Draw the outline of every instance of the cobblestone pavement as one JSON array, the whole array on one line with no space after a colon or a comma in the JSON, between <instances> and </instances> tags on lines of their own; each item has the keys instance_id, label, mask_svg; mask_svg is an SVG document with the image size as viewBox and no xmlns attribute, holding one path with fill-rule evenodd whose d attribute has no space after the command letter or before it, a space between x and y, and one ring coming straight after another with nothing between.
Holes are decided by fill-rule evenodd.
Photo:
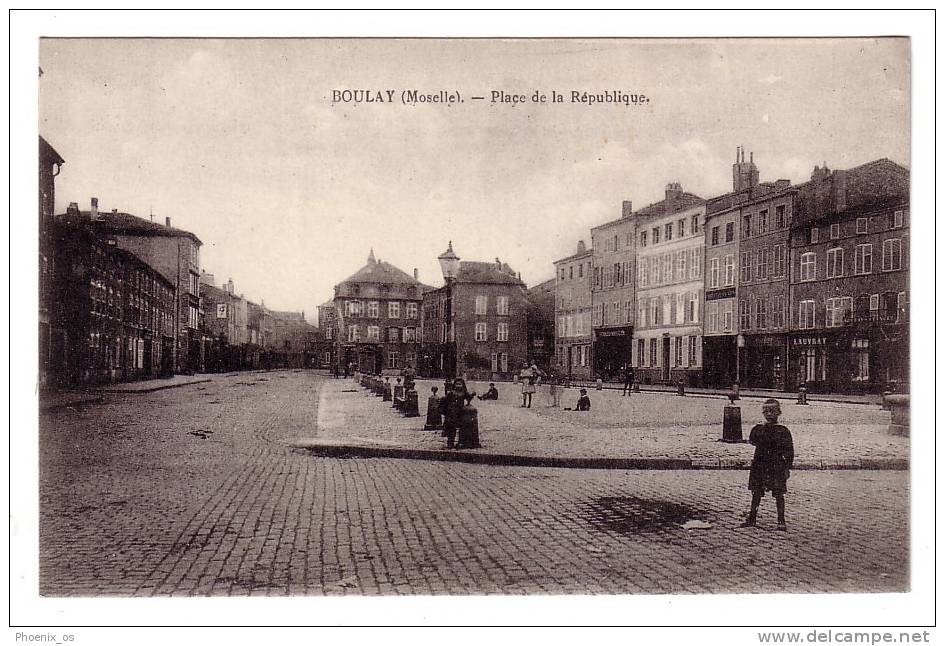
<instances>
[{"instance_id":1,"label":"cobblestone pavement","mask_svg":"<svg viewBox=\"0 0 945 646\"><path fill-rule=\"evenodd\" d=\"M637 393L625 398L617 391L590 392L592 411L579 413L562 408L576 404L577 390L567 388L561 398L561 408L550 408L547 392L536 393L530 409L521 408L521 398L514 384L499 384L500 401L476 401L483 452L563 457L680 458L695 460L750 461L754 450L749 444L720 443L722 411L728 400L722 397L683 397L662 393ZM858 459L909 459L910 438L888 434L890 412L872 405L818 402L806 406L784 403L782 421L792 430L798 463L826 461L841 463ZM437 449L445 443L436 433L422 432L431 385L443 384L418 380L421 418L401 418L387 404L350 380L328 380L322 388L318 428L318 439L349 443L375 444L417 449ZM760 398L739 401L745 440L752 426L763 421ZM472 383L469 388L484 393L489 384Z\"/></svg>"},{"instance_id":2,"label":"cobblestone pavement","mask_svg":"<svg viewBox=\"0 0 945 646\"><path fill-rule=\"evenodd\" d=\"M900 591L908 589L908 473L872 471L801 471L792 476L788 501L789 532L774 531L772 500L764 499L758 529L737 529L748 502L745 471L621 471L500 467L389 459L343 460L316 458L289 449L285 443L313 432L322 380L306 373L278 373L216 377L210 383L147 394L107 396L103 405L51 411L41 416L40 527L40 588L43 595L335 595L503 593L648 593ZM701 520L711 527L685 530L683 522Z\"/></svg>"}]
</instances>

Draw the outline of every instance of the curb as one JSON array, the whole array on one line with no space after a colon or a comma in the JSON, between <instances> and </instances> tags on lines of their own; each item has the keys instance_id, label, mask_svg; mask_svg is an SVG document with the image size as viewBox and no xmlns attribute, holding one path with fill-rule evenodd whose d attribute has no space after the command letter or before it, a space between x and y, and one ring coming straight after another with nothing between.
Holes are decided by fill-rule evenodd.
<instances>
[{"instance_id":1,"label":"curb","mask_svg":"<svg viewBox=\"0 0 945 646\"><path fill-rule=\"evenodd\" d=\"M115 394L139 394L156 392L157 391L194 385L208 383L212 380L208 378L200 380L186 382L184 383L166 384L148 388L134 389L113 389L107 388L97 389L95 392Z\"/></svg>"},{"instance_id":2,"label":"curb","mask_svg":"<svg viewBox=\"0 0 945 646\"><path fill-rule=\"evenodd\" d=\"M750 460L717 459L659 458L606 458L538 456L421 449L412 449L358 445L326 444L309 441L301 441L290 444L291 448L319 457L338 458L386 458L452 462L484 465L592 469L647 470L746 470L750 468ZM909 462L905 459L856 459L839 461L815 460L798 462L792 470L886 470L909 471Z\"/></svg>"},{"instance_id":3,"label":"curb","mask_svg":"<svg viewBox=\"0 0 945 646\"><path fill-rule=\"evenodd\" d=\"M89 395L69 401L57 402L51 402L44 405L41 400L39 404L39 411L44 412L89 404L94 404L101 403L104 398L100 395Z\"/></svg>"}]
</instances>

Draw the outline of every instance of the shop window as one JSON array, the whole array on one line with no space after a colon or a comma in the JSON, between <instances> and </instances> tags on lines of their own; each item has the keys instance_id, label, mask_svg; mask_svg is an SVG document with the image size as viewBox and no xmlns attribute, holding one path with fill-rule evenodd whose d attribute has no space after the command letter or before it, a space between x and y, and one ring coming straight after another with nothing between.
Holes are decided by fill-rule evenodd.
<instances>
[{"instance_id":1,"label":"shop window","mask_svg":"<svg viewBox=\"0 0 945 646\"><path fill-rule=\"evenodd\" d=\"M869 369L869 341L866 339L854 339L851 344L851 350L853 371L853 381L860 382L864 382L869 381L870 376Z\"/></svg>"}]
</instances>

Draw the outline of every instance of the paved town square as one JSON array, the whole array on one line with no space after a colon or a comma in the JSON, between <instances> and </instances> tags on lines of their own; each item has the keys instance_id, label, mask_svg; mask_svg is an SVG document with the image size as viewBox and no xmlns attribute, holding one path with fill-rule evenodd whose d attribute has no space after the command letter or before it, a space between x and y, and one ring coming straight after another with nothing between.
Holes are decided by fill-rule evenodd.
<instances>
[{"instance_id":1,"label":"paved town square","mask_svg":"<svg viewBox=\"0 0 945 646\"><path fill-rule=\"evenodd\" d=\"M788 532L777 532L773 500L763 500L757 528L738 528L748 508L747 471L740 469L631 470L532 468L399 459L341 459L318 457L292 446L302 439L337 433L337 419L363 419L348 435L390 437L405 421L431 444L443 440L422 429L422 418L403 420L349 380L335 380L309 370L210 375L207 382L153 392L105 393L101 402L59 407L40 414L40 593L48 596L528 594L567 594L904 591L909 589L908 471L873 469L800 469L792 472L787 499ZM723 401L704 398L663 401L670 396L644 393L615 410L639 420L628 425L602 413L568 424L569 439L562 436L566 412L513 409L512 401L481 403L482 444L511 452L528 450L527 434L552 428L559 445L631 450L628 440L603 440L605 436L645 431L636 445L640 455L675 454L685 445L717 455L708 430ZM784 421L794 431L798 462L845 443L840 435L848 433L873 456L907 457L909 440L886 437L882 427L889 414L875 406L824 404L799 410L786 404ZM520 432L499 427L484 405L499 404ZM757 402L745 402L746 423L758 417ZM834 435L818 444L817 435L830 427ZM665 437L674 449L654 448Z\"/></svg>"}]
</instances>

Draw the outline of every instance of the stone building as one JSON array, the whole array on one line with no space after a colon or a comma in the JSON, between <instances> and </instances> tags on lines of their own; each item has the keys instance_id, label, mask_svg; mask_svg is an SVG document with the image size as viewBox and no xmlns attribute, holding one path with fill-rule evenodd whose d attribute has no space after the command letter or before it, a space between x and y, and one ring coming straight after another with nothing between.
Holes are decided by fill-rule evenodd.
<instances>
[{"instance_id":1,"label":"stone building","mask_svg":"<svg viewBox=\"0 0 945 646\"><path fill-rule=\"evenodd\" d=\"M350 365L363 372L376 373L383 371L399 372L406 366L417 366L420 343L420 307L425 291L431 289L418 281L416 269L412 276L386 262L376 260L372 249L366 264L354 274L335 286L335 353L343 367Z\"/></svg>"},{"instance_id":2,"label":"stone building","mask_svg":"<svg viewBox=\"0 0 945 646\"><path fill-rule=\"evenodd\" d=\"M895 383L904 388L909 379L909 250L910 244L909 171L888 159L881 159L847 170L832 171L825 167L815 167L810 181L798 186L794 218L791 231L790 272L790 331L787 384L791 388L803 385L819 391L879 391Z\"/></svg>"},{"instance_id":3,"label":"stone building","mask_svg":"<svg viewBox=\"0 0 945 646\"><path fill-rule=\"evenodd\" d=\"M553 364L555 356L555 291L556 279L552 278L526 290L527 306L527 361L534 364L545 373L558 372Z\"/></svg>"},{"instance_id":4,"label":"stone building","mask_svg":"<svg viewBox=\"0 0 945 646\"><path fill-rule=\"evenodd\" d=\"M581 239L577 245L575 254L555 261L555 364L558 373L569 378L590 379L593 374L593 352L592 301L591 289L593 270L593 253Z\"/></svg>"},{"instance_id":5,"label":"stone building","mask_svg":"<svg viewBox=\"0 0 945 646\"><path fill-rule=\"evenodd\" d=\"M336 314L335 309L335 305L333 301L329 301L318 306L318 328L320 332L319 357L319 366L323 368L331 368L335 363Z\"/></svg>"},{"instance_id":6,"label":"stone building","mask_svg":"<svg viewBox=\"0 0 945 646\"><path fill-rule=\"evenodd\" d=\"M56 257L52 231L55 209L55 179L65 161L43 137L39 137L38 200L39 210L38 273L38 382L41 388L46 386L50 362L55 359L53 348L63 344L67 330L51 326L50 311L55 305L51 298Z\"/></svg>"},{"instance_id":7,"label":"stone building","mask_svg":"<svg viewBox=\"0 0 945 646\"><path fill-rule=\"evenodd\" d=\"M495 262L460 262L457 276L446 286L426 292L423 299L423 359L420 365L421 374L433 377L460 376L473 380L510 380L520 371L528 358L527 337L527 302L525 285L510 266L496 258Z\"/></svg>"},{"instance_id":8,"label":"stone building","mask_svg":"<svg viewBox=\"0 0 945 646\"><path fill-rule=\"evenodd\" d=\"M292 312L272 311L272 346L277 354L281 364L292 368L315 367L317 359L316 354L320 334L317 328L306 321L304 311Z\"/></svg>"},{"instance_id":9,"label":"stone building","mask_svg":"<svg viewBox=\"0 0 945 646\"><path fill-rule=\"evenodd\" d=\"M700 201L691 206L665 210L663 214L652 216L640 221L637 253L636 328L633 335L636 345L635 371L637 380L646 383L684 382L694 386L701 385L702 363L703 266L705 239L703 231L705 204ZM671 185L666 190L678 190L678 185Z\"/></svg>"},{"instance_id":10,"label":"stone building","mask_svg":"<svg viewBox=\"0 0 945 646\"><path fill-rule=\"evenodd\" d=\"M710 199L706 205L705 244L705 272L703 342L703 383L708 386L727 387L738 381L737 360L738 356L737 339L738 332L737 299L738 226L741 219L741 203L747 200L747 191L741 190Z\"/></svg>"}]
</instances>

